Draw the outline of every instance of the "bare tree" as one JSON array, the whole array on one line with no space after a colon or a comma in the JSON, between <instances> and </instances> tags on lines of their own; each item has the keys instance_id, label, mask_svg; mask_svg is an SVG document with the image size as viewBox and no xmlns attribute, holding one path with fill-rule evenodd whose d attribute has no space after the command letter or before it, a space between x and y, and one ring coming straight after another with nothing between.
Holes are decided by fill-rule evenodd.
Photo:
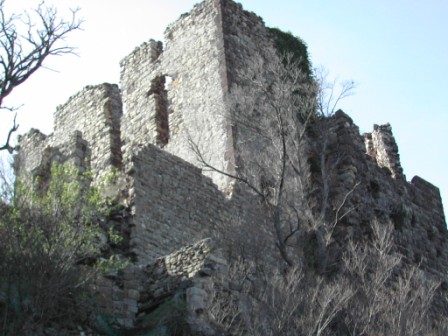
<instances>
[{"instance_id":1,"label":"bare tree","mask_svg":"<svg viewBox=\"0 0 448 336\"><path fill-rule=\"evenodd\" d=\"M446 318L433 312L433 301L440 284L415 266L407 264L394 250L393 231L393 224L373 221L371 225L372 235L368 242L350 242L344 258L344 265L338 273L330 277L317 275L302 268L294 266L282 271L266 268L264 272L260 272L258 264L240 258L231 262L229 271L219 286L215 286L210 305L211 319L216 322L221 329L232 335L305 335L309 336L326 335L445 335L447 326Z\"/></svg>"},{"instance_id":2,"label":"bare tree","mask_svg":"<svg viewBox=\"0 0 448 336\"><path fill-rule=\"evenodd\" d=\"M60 17L55 7L47 7L43 1L32 13L26 12L19 15L15 14L9 15L5 12L5 0L0 0L0 66L1 70L0 83L0 108L14 113L17 109L16 107L8 107L4 105L4 101L16 88L27 80L34 73L43 66L48 56L58 56L73 53L75 49L65 43L66 37L72 32L79 29L82 21L77 18L77 9L71 11L71 17L67 19ZM5 150L12 153L14 148L11 144L11 136L19 127L14 116L13 124L7 135L5 143L0 147L0 151Z\"/></svg>"},{"instance_id":3,"label":"bare tree","mask_svg":"<svg viewBox=\"0 0 448 336\"><path fill-rule=\"evenodd\" d=\"M0 204L7 204L12 199L13 195L13 187L14 175L10 163L6 162L5 158L0 157Z\"/></svg>"},{"instance_id":4,"label":"bare tree","mask_svg":"<svg viewBox=\"0 0 448 336\"><path fill-rule=\"evenodd\" d=\"M406 264L400 255L394 253L393 230L393 224L374 221L371 226L373 236L370 244L362 243L355 245L352 241L344 259L350 282L357 288L356 294L350 302L346 315L346 323L352 335L427 335L442 327L433 326L429 313L435 293L439 286L439 282L433 280L416 266Z\"/></svg>"},{"instance_id":5,"label":"bare tree","mask_svg":"<svg viewBox=\"0 0 448 336\"><path fill-rule=\"evenodd\" d=\"M230 177L247 186L261 201L268 213L275 237L275 244L282 258L290 268L297 265L297 248L299 238L307 231L313 231L317 238L319 269L320 274L327 270L327 247L331 243L333 231L338 222L350 212L345 208L347 199L355 189L355 184L335 207L329 200L331 176L340 161L328 157L328 144L331 140L329 132L330 120L339 101L352 93L354 86L353 82L345 83L339 91L334 82L332 86L325 86L324 76L316 76L319 80L312 79L302 72L299 65L289 56L270 55L270 57L255 57L250 67L240 74L239 84L232 88L229 103L232 113L232 122L238 135L236 144L238 155L236 164L238 168L236 174L221 170L211 164L205 155L200 143L190 142L192 148L203 167ZM309 152L319 152L319 181L310 178ZM316 141L320 147L308 140L310 132L317 132L322 141ZM316 186L316 181L320 186L318 199L309 196Z\"/></svg>"},{"instance_id":6,"label":"bare tree","mask_svg":"<svg viewBox=\"0 0 448 336\"><path fill-rule=\"evenodd\" d=\"M337 174L346 160L345 154L335 146L334 115L341 100L351 95L355 87L353 82L328 81L326 71L317 71L313 80L306 78L290 58L283 59L272 57L264 58L260 56L240 76L238 85L232 88L230 102L234 131L236 135L236 173L220 170L210 164L200 143L189 142L204 168L227 176L247 187L261 202L267 211L274 238L274 243L284 263L276 271L260 265L256 259L244 260L237 283L245 283L250 285L237 288L236 292L243 293L242 304L233 298L215 307L214 316L221 316L220 323L231 325L230 331L236 335L332 335L332 328L349 335L435 335L446 329L446 321L436 319L431 321L441 326L430 326L430 308L439 283L434 281L415 266L408 265L395 251L392 224L372 221L370 242L349 241L343 264L334 274L328 274L331 244L335 243L335 231L342 219L352 212L349 200L359 184L355 180L334 198L332 189L337 181ZM311 236L315 242L314 251L318 274L302 271L301 265L308 256L300 248ZM255 238L261 232L260 225L242 229L244 233L253 230ZM242 235L243 252L249 247ZM241 231L234 225L234 233L241 236ZM310 162L310 153L314 153L315 162Z\"/></svg>"},{"instance_id":7,"label":"bare tree","mask_svg":"<svg viewBox=\"0 0 448 336\"><path fill-rule=\"evenodd\" d=\"M342 278L338 278L333 281L326 281L323 277L307 274L302 268L293 267L284 272L274 271L260 276L256 269L256 265L239 260L232 263L228 274L224 282L232 283L233 291L219 287L215 287L210 305L211 318L224 330L233 335L263 335L274 336L301 335L314 336L331 335L331 328L340 314L346 307L354 292L350 285Z\"/></svg>"}]
</instances>

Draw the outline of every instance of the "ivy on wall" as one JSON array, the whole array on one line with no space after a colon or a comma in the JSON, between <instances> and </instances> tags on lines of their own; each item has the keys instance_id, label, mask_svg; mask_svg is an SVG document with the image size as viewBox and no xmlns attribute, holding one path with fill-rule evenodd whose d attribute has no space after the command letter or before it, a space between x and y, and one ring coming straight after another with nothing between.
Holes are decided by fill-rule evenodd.
<instances>
[{"instance_id":1,"label":"ivy on wall","mask_svg":"<svg viewBox=\"0 0 448 336\"><path fill-rule=\"evenodd\" d=\"M275 45L280 54L291 54L294 62L297 62L300 66L303 72L310 78L312 77L312 68L311 63L309 59L308 49L306 43L300 38L295 36L289 32L285 32L277 28L267 28L274 37Z\"/></svg>"}]
</instances>

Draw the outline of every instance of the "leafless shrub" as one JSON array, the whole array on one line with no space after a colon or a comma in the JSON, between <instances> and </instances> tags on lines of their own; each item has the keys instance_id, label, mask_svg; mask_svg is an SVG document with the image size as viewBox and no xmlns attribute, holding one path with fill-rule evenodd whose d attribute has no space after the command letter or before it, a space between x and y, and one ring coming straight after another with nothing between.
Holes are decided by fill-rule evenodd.
<instances>
[{"instance_id":1,"label":"leafless shrub","mask_svg":"<svg viewBox=\"0 0 448 336\"><path fill-rule=\"evenodd\" d=\"M353 294L351 286L345 280L327 281L321 277L313 278L306 275L300 267L290 268L283 272L275 271L268 274L258 274L256 265L249 265L240 260L233 265L227 279L229 282L223 296L222 288L217 288L210 309L212 316L225 331L233 335L331 335L331 328L340 313L344 310Z\"/></svg>"},{"instance_id":2,"label":"leafless shrub","mask_svg":"<svg viewBox=\"0 0 448 336\"><path fill-rule=\"evenodd\" d=\"M428 335L432 327L428 314L436 291L439 286L438 282L433 280L416 266L405 264L401 257L393 251L393 224L375 221L371 224L373 236L370 244L360 243L356 246L352 241L344 259L346 269L349 274L349 278L357 289L356 294L350 303L347 312L347 324L351 327L351 335Z\"/></svg>"}]
</instances>

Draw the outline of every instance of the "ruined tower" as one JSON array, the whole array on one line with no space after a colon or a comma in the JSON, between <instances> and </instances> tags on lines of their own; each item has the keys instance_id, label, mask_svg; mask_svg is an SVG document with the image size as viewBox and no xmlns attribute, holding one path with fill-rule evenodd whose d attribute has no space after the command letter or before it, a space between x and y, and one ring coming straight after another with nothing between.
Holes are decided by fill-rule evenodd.
<instances>
[{"instance_id":1,"label":"ruined tower","mask_svg":"<svg viewBox=\"0 0 448 336\"><path fill-rule=\"evenodd\" d=\"M118 311L125 312L129 326L137 311L137 302L141 298L134 280L141 267L155 261L156 269L164 263L157 258L207 237L217 237L217 228L225 228L232 224L244 239L254 233L243 231L246 227L261 228L269 216L258 197L227 175L248 174L245 160L271 159L273 147L247 132L246 128L257 128L262 117L268 125L272 117L267 109L257 114L247 108L234 109L235 104L251 99L253 92L246 79L249 70L257 66L279 61L272 36L262 19L231 0L204 0L168 27L165 33L165 43L151 40L142 44L121 61L120 86L106 83L94 86L87 86L55 110L54 132L48 136L34 129L21 137L16 162L18 176L27 179L48 174L50 162L70 162L82 170L91 170L97 182L108 172L116 172L119 178L116 194L128 215L121 223L129 234L129 253L135 256L134 263L126 272L123 287L107 281L105 286L112 293L120 293ZM360 136L358 128L347 114L339 111L328 120L328 148L336 148L338 165L331 182L334 199L342 198L350 192L345 204L351 209L340 226L341 246L352 232L359 235L366 234L368 223L375 218L391 220L395 226L400 252L408 260L421 265L434 275L448 269L448 235L439 189L417 176L407 182L400 163L397 146L390 125L375 126L373 132ZM266 255L279 252L270 250L273 233L271 228L264 233L264 241L256 242ZM190 272L185 264L179 264L177 256L170 261L182 277ZM207 162L221 172L215 172L204 169L195 150L200 152ZM305 161L312 165L313 151L304 150ZM191 252L189 246L187 255L203 257L205 243L201 243L201 253ZM241 93L239 97L231 94L238 89ZM317 141L311 135L307 141ZM308 178L313 178L311 166Z\"/></svg>"},{"instance_id":2,"label":"ruined tower","mask_svg":"<svg viewBox=\"0 0 448 336\"><path fill-rule=\"evenodd\" d=\"M193 164L197 164L197 158L190 144L197 145L211 165L227 173L234 173L237 148L234 136L237 125L229 104L229 90L239 82L240 73L248 69L255 59L275 55L272 39L261 18L252 13L244 11L241 6L232 1L217 0L201 2L190 12L168 27L165 33L166 44L152 40L137 48L121 62L121 86L124 105L124 112L121 126L124 155L139 146L151 143ZM213 180L221 190L229 189L232 181L221 174L211 173Z\"/></svg>"},{"instance_id":3,"label":"ruined tower","mask_svg":"<svg viewBox=\"0 0 448 336\"><path fill-rule=\"evenodd\" d=\"M261 18L231 0L204 0L168 27L165 33L165 43L151 40L142 44L121 61L120 85L106 84L85 87L56 110L54 133L48 136L34 130L22 136L17 161L19 175L42 175L50 162L70 162L82 169L91 169L98 180L107 171L118 171L122 182L119 192L129 210L130 248L142 264L197 240L213 235L215 228L233 222L243 227L248 223L260 223L266 219L266 212L254 195L236 186L235 180L229 177L244 169L244 158L256 151L268 157L270 148L244 131L244 127L256 127L260 118L243 109L234 109L235 97L231 93L238 88L243 92L239 99L250 99L250 86L245 81L245 74L256 65L273 62L278 58L272 36ZM408 258L418 260L425 258L434 266L441 260L448 261L445 245L446 227L439 190L419 177L407 183L399 161L398 150L389 125L376 126L374 132L362 138L350 117L341 112L336 114L331 121L331 144L341 152L344 159L337 171L334 190L344 195L356 180L360 183L349 202L354 209L346 219L346 227L361 228L364 223L376 216L392 218L402 233L400 239ZM222 172L203 170L194 149L195 145L209 164ZM424 237L415 243L414 236ZM261 118L272 118L266 112Z\"/></svg>"}]
</instances>

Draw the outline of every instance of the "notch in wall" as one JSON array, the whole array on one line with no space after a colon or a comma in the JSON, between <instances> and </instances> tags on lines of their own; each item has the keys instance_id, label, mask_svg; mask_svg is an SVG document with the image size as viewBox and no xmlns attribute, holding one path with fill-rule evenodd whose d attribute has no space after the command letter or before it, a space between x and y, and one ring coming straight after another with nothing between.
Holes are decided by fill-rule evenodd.
<instances>
[{"instance_id":1,"label":"notch in wall","mask_svg":"<svg viewBox=\"0 0 448 336\"><path fill-rule=\"evenodd\" d=\"M156 136L156 142L161 148L168 144L169 140L169 111L168 90L172 81L171 77L166 75L157 77L151 82L151 88L149 92L148 91L148 96L153 97L155 104L155 114Z\"/></svg>"}]
</instances>

